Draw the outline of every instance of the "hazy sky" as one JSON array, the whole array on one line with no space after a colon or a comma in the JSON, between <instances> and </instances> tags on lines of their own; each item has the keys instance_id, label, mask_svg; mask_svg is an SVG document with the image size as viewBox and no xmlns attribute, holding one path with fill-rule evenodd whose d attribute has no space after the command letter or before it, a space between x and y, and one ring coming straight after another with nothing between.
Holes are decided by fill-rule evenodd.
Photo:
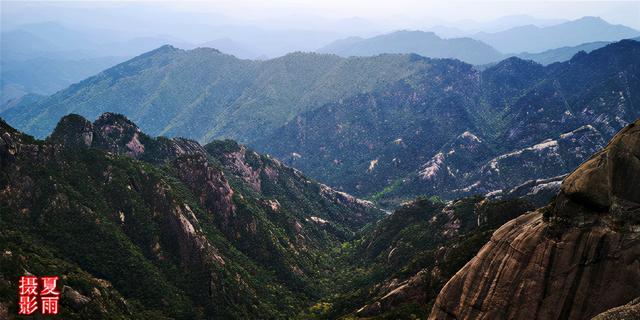
<instances>
[{"instance_id":1,"label":"hazy sky","mask_svg":"<svg viewBox=\"0 0 640 320\"><path fill-rule=\"evenodd\" d=\"M361 17L375 21L400 24L406 19L414 20L424 18L436 20L440 19L453 22L467 19L485 21L508 15L523 14L530 15L540 18L563 19L573 19L585 16L599 16L613 23L619 23L640 28L640 1L535 1L531 0L505 1L436 1L414 0L324 0L320 1L304 0L273 0L269 1L251 0L217 0L204 2L178 5L184 9L194 7L221 12L230 16L261 19L271 16L277 16L287 12L320 15L333 18Z\"/></svg>"},{"instance_id":2,"label":"hazy sky","mask_svg":"<svg viewBox=\"0 0 640 320\"><path fill-rule=\"evenodd\" d=\"M36 23L28 28L39 28L38 34L69 47L75 45L73 36L60 31L60 26L83 33L93 41L113 43L131 40L128 47L138 47L137 52L167 43L186 49L199 45L212 46L246 57L274 57L294 51L314 51L337 39L353 36L369 37L403 29L433 31L445 38L468 36L480 31L495 32L526 24L549 25L586 16L598 16L613 24L623 24L640 30L640 1L615 2L605 1L473 1L371 0L217 0L195 2L177 1L81 1L69 2L55 1L33 2L25 1L9 2L0 0L2 5L1 30L5 31ZM43 26L40 22L55 22ZM138 40L151 38L162 40Z\"/></svg>"},{"instance_id":3,"label":"hazy sky","mask_svg":"<svg viewBox=\"0 0 640 320\"><path fill-rule=\"evenodd\" d=\"M308 16L330 19L363 18L381 27L406 28L437 25L464 20L486 21L508 15L526 14L537 18L556 19L573 19L585 16L599 16L612 23L624 24L640 30L640 1L537 1L529 0L495 1L436 1L414 0L232 0L215 0L194 2L176 1L142 1L134 1L150 7L163 8L179 11L202 11L221 15L233 22L251 22L262 27L270 25L277 26L298 23L304 24ZM76 2L48 1L37 3L26 1L17 1L22 4L30 3L32 7L60 6L77 7L115 7L131 5L132 1L122 2L74 1ZM18 3L2 1L4 19Z\"/></svg>"}]
</instances>

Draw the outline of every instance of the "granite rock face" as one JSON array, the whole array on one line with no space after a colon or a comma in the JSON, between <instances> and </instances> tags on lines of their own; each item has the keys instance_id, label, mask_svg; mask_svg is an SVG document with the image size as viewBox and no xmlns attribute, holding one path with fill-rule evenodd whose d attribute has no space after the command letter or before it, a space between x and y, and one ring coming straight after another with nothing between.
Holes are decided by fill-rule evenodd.
<instances>
[{"instance_id":1,"label":"granite rock face","mask_svg":"<svg viewBox=\"0 0 640 320\"><path fill-rule=\"evenodd\" d=\"M564 180L556 200L548 206L510 221L497 230L486 245L447 284L440 293L430 315L430 319L588 319L610 309L627 303L640 295L640 181L640 119L621 130L602 151L590 158Z\"/></svg>"},{"instance_id":2,"label":"granite rock face","mask_svg":"<svg viewBox=\"0 0 640 320\"><path fill-rule=\"evenodd\" d=\"M233 192L223 172L209 164L207 158L203 155L182 156L172 161L172 164L176 171L176 174L179 178L198 198L200 204L211 214L226 222L235 210L232 200Z\"/></svg>"}]
</instances>

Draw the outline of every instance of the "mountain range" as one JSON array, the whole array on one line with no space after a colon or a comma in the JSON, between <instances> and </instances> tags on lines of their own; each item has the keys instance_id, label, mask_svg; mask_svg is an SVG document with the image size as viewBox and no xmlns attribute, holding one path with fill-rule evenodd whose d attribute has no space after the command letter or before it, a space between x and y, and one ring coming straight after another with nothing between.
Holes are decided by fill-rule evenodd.
<instances>
[{"instance_id":1,"label":"mountain range","mask_svg":"<svg viewBox=\"0 0 640 320\"><path fill-rule=\"evenodd\" d=\"M540 27L532 25L521 26L499 32L491 33L487 33L483 32L473 35L473 38L480 40L490 45L499 51L505 53L518 53L525 52L534 53L567 46L576 46L585 43L599 41L616 41L640 36L640 32L631 28L621 25L612 25L598 17L584 17L579 19L555 25Z\"/></svg>"},{"instance_id":2,"label":"mountain range","mask_svg":"<svg viewBox=\"0 0 640 320\"><path fill-rule=\"evenodd\" d=\"M3 112L2 116L10 123L20 129L39 137L48 135L60 117L72 112L93 118L107 111L123 113L138 123L145 132L155 135L185 136L203 142L215 138L228 137L247 142L271 132L302 111L313 109L325 103L369 91L382 83L401 79L428 67L426 60L407 55L382 55L377 57L344 59L336 56L307 53L293 53L280 58L264 61L241 60L211 48L200 48L186 51L169 46L164 46L105 71L46 98L36 104L22 105Z\"/></svg>"},{"instance_id":3,"label":"mountain range","mask_svg":"<svg viewBox=\"0 0 640 320\"><path fill-rule=\"evenodd\" d=\"M398 196L437 195L450 199L464 195L481 194L509 189L532 180L551 178L569 172L621 128L640 116L636 94L640 90L639 67L640 42L624 40L587 53L578 54L569 61L544 67L535 63L515 58L509 58L490 68L480 71L467 64L450 60L428 60L433 66L426 71L378 88L371 92L328 104L322 107L299 115L272 135L253 143L256 147L339 189L378 200L401 202Z\"/></svg>"},{"instance_id":4,"label":"mountain range","mask_svg":"<svg viewBox=\"0 0 640 320\"><path fill-rule=\"evenodd\" d=\"M611 42L640 36L639 31L620 25L613 25L599 18L593 17L585 17L580 19L545 26L523 25L493 32L464 33L460 31L456 37L442 38L442 34L447 35L449 31L436 28L429 32L421 31L398 31L369 38L354 37L337 40L315 51L322 53L331 53L346 57L353 56L371 56L384 53L413 53L432 58L453 58L469 63L479 65L494 63L514 55L527 60L532 60L545 65L568 60L575 54L581 51L590 52Z\"/></svg>"},{"instance_id":5,"label":"mountain range","mask_svg":"<svg viewBox=\"0 0 640 320\"><path fill-rule=\"evenodd\" d=\"M285 54L284 48L294 48L308 51L316 48L322 43L312 39L336 39L338 35L300 30L295 32L289 31L285 37L278 32L246 27L221 25L216 28L209 26L199 26L204 30L211 30L196 40L187 41L166 34L132 33L88 27L82 28L52 21L22 24L1 33L0 104L27 94L52 94L127 59L166 44L185 49L200 47L213 48L241 59L264 59ZM513 55L545 64L567 60L581 49L588 52L609 42L640 35L637 31L626 27L610 24L599 18L588 17L572 21L540 20L525 16L510 16L483 25L467 21L459 23L475 25L480 32L465 31L442 27L426 28L433 32L413 31L399 31L368 38L352 37L334 41L315 51L346 56L367 56L385 53L414 53L433 58L455 58L469 63L482 65L496 62ZM501 43L514 43L514 39L529 39L533 37L546 40L535 42L542 47L506 48ZM353 27L362 34L371 34L369 22L355 20L350 22L344 21L346 29ZM313 44L297 45L309 41L320 44ZM291 37L300 40L290 44ZM455 38L449 38L451 34L456 34ZM526 26L522 23L533 23Z\"/></svg>"},{"instance_id":6,"label":"mountain range","mask_svg":"<svg viewBox=\"0 0 640 320\"><path fill-rule=\"evenodd\" d=\"M315 178L344 191L386 202L392 205L421 194L442 196L449 199L466 195L503 191L528 182L566 174L622 127L639 116L637 108L639 42L624 40L590 52L577 54L570 61L544 66L512 57L482 71L456 60L426 58L416 55L386 55L348 59L330 55L294 53L278 59L263 61L240 60L212 49L181 50L166 46L119 65L58 93L35 102L19 103L1 113L8 123L39 137L48 135L59 118L70 112L92 118L106 111L123 113L139 123L142 129L154 135L184 136L204 142L223 137L236 139L261 151L269 153ZM517 168L531 162L533 170L516 174L508 168ZM546 158L540 153L546 151L556 165L551 166L532 159ZM457 160L455 152L472 153Z\"/></svg>"}]
</instances>

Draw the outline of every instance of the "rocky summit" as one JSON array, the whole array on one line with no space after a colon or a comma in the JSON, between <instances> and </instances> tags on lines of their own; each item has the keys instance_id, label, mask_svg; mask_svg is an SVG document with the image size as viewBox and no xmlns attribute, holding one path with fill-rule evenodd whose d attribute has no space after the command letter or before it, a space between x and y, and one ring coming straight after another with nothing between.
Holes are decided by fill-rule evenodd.
<instances>
[{"instance_id":1,"label":"rocky summit","mask_svg":"<svg viewBox=\"0 0 640 320\"><path fill-rule=\"evenodd\" d=\"M581 165L563 181L557 197L550 205L511 220L495 231L490 240L441 290L430 315L430 319L587 319L602 313L597 319L614 319L637 314L637 302L630 302L640 295L640 263L640 248L640 119L621 130L606 147Z\"/></svg>"}]
</instances>

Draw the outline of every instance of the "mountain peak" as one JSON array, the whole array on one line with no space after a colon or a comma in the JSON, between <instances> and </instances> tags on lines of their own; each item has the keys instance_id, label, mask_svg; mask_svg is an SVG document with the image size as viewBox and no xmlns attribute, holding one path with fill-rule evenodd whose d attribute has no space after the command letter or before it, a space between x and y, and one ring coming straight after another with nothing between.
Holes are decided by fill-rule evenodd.
<instances>
[{"instance_id":1,"label":"mountain peak","mask_svg":"<svg viewBox=\"0 0 640 320\"><path fill-rule=\"evenodd\" d=\"M413 30L403 29L405 30L400 30L392 33L392 34L399 35L411 35L428 36L440 39L440 37L435 33L431 31Z\"/></svg>"},{"instance_id":2,"label":"mountain peak","mask_svg":"<svg viewBox=\"0 0 640 320\"><path fill-rule=\"evenodd\" d=\"M93 125L90 121L79 115L75 114L69 114L60 119L53 132L48 139L49 142L63 145L67 147L75 148L80 147L90 147L93 141Z\"/></svg>"},{"instance_id":3,"label":"mountain peak","mask_svg":"<svg viewBox=\"0 0 640 320\"><path fill-rule=\"evenodd\" d=\"M121 154L125 154L136 157L145 152L145 146L142 141L148 137L140 131L137 125L123 115L114 113L106 112L101 115L94 123L94 142L96 146L114 153Z\"/></svg>"},{"instance_id":4,"label":"mountain peak","mask_svg":"<svg viewBox=\"0 0 640 320\"><path fill-rule=\"evenodd\" d=\"M543 66L531 60L527 60L512 56L487 69L485 74L489 74L505 76L510 75L535 75L540 74L545 71Z\"/></svg>"}]
</instances>

